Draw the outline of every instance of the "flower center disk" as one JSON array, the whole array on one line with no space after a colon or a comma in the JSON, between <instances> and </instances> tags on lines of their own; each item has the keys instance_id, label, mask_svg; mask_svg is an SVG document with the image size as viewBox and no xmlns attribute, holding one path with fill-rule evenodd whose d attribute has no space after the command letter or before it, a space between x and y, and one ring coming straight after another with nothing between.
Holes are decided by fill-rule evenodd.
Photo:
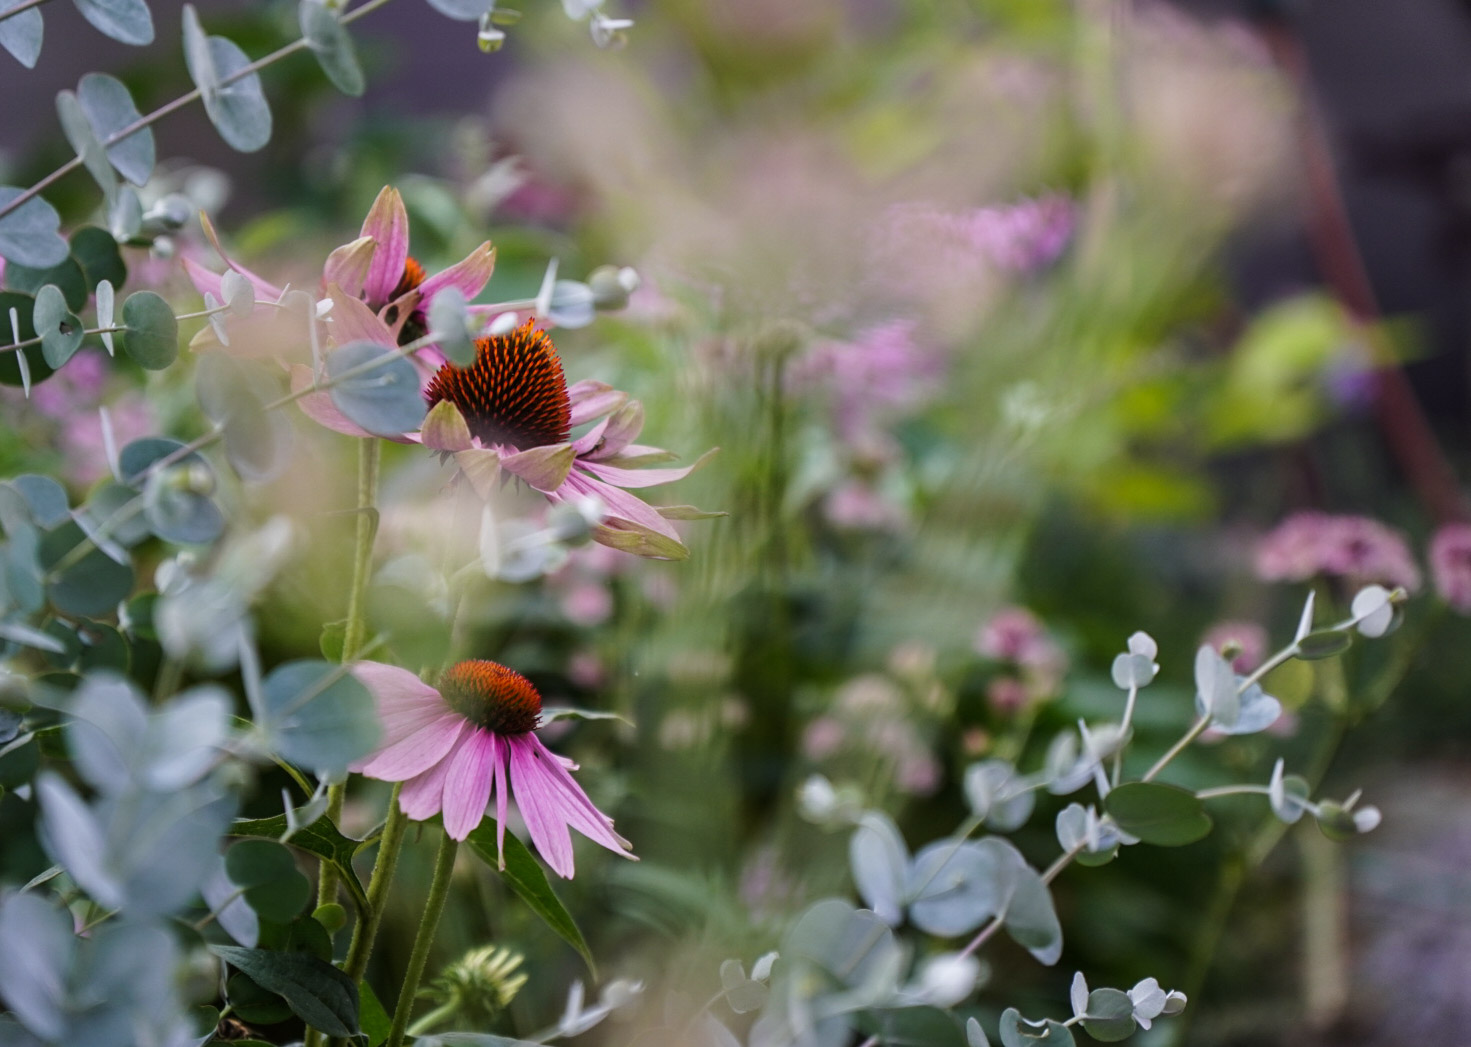
<instances>
[{"instance_id":1,"label":"flower center disk","mask_svg":"<svg viewBox=\"0 0 1471 1047\"><path fill-rule=\"evenodd\" d=\"M532 683L519 673L495 662L487 660L469 660L457 663L445 672L439 682L439 691L450 708L476 726L501 735L525 733L537 729L541 708L541 697Z\"/></svg>"},{"instance_id":2,"label":"flower center disk","mask_svg":"<svg viewBox=\"0 0 1471 1047\"><path fill-rule=\"evenodd\" d=\"M474 364L462 369L446 363L434 374L425 393L429 407L446 400L459 408L472 435L487 444L506 444L522 450L567 441L570 431L570 404L563 368L549 337L529 320L511 335L478 339Z\"/></svg>"}]
</instances>

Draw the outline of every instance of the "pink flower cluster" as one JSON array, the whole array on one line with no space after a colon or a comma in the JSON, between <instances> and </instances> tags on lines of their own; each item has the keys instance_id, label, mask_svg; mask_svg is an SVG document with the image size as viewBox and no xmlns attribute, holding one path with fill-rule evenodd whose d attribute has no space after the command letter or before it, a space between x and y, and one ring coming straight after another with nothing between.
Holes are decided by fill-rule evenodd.
<instances>
[{"instance_id":1,"label":"pink flower cluster","mask_svg":"<svg viewBox=\"0 0 1471 1047\"><path fill-rule=\"evenodd\" d=\"M890 210L889 218L909 235L921 235L945 256L956 255L956 261L980 260L1006 272L1025 274L1040 271L1058 260L1071 240L1077 223L1076 204L1062 194L1050 194L1013 203L952 212L926 204L902 204Z\"/></svg>"},{"instance_id":2,"label":"pink flower cluster","mask_svg":"<svg viewBox=\"0 0 1471 1047\"><path fill-rule=\"evenodd\" d=\"M1027 609L1014 606L1001 609L981 626L974 643L976 652L997 662L1010 663L1016 672L993 677L987 689L988 699L998 712L1012 712L1033 701L1044 700L1057 694L1068 666L1066 655L1039 620Z\"/></svg>"},{"instance_id":3,"label":"pink flower cluster","mask_svg":"<svg viewBox=\"0 0 1471 1047\"><path fill-rule=\"evenodd\" d=\"M1421 573L1402 533L1376 520L1367 517L1307 511L1290 516L1261 540L1256 551L1256 573L1263 581L1300 581L1321 575L1347 578L1354 583L1376 583L1413 590L1421 586Z\"/></svg>"},{"instance_id":4,"label":"pink flower cluster","mask_svg":"<svg viewBox=\"0 0 1471 1047\"><path fill-rule=\"evenodd\" d=\"M1453 523L1443 526L1431 540L1428 556L1432 578L1437 593L1452 609L1462 614L1471 614L1471 523Z\"/></svg>"}]
</instances>

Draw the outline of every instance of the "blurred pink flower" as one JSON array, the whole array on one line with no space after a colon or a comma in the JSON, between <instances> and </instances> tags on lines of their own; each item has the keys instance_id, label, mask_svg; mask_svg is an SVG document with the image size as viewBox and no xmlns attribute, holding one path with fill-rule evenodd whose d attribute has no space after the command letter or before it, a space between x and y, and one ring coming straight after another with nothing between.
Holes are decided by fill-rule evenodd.
<instances>
[{"instance_id":1,"label":"blurred pink flower","mask_svg":"<svg viewBox=\"0 0 1471 1047\"><path fill-rule=\"evenodd\" d=\"M894 320L866 329L849 342L827 341L816 343L793 365L789 375L793 390L822 389L832 393L838 430L846 439L880 425L885 419L920 406L938 393L945 369L944 357L915 339L916 324L910 320Z\"/></svg>"},{"instance_id":2,"label":"blurred pink flower","mask_svg":"<svg viewBox=\"0 0 1471 1047\"><path fill-rule=\"evenodd\" d=\"M908 522L903 510L861 481L852 480L843 483L828 492L822 503L823 516L835 527L845 530L887 532L902 531Z\"/></svg>"},{"instance_id":3,"label":"blurred pink flower","mask_svg":"<svg viewBox=\"0 0 1471 1047\"><path fill-rule=\"evenodd\" d=\"M1256 558L1256 572L1263 581L1301 581L1320 574L1344 577L1355 583L1374 582L1413 590L1419 588L1422 577L1402 533L1372 518L1307 511L1294 514L1260 540Z\"/></svg>"},{"instance_id":4,"label":"blurred pink flower","mask_svg":"<svg viewBox=\"0 0 1471 1047\"><path fill-rule=\"evenodd\" d=\"M1031 691L1021 679L1008 675L1002 675L994 678L988 682L986 690L988 703L995 712L1009 715L1024 707L1031 698Z\"/></svg>"},{"instance_id":5,"label":"blurred pink flower","mask_svg":"<svg viewBox=\"0 0 1471 1047\"><path fill-rule=\"evenodd\" d=\"M100 410L83 410L67 418L59 436L60 447L65 457L65 476L76 485L86 487L111 473ZM132 441L156 433L157 423L152 407L141 393L129 391L118 396L107 408L115 447L119 450Z\"/></svg>"},{"instance_id":6,"label":"blurred pink flower","mask_svg":"<svg viewBox=\"0 0 1471 1047\"><path fill-rule=\"evenodd\" d=\"M1006 272L1025 274L1039 271L1056 261L1067 247L1076 226L1076 205L1069 197L1053 193L1008 204L956 211L946 210L929 204L909 203L894 206L887 216L890 226L904 237L922 237L929 241L941 260L962 266L982 261Z\"/></svg>"},{"instance_id":7,"label":"blurred pink flower","mask_svg":"<svg viewBox=\"0 0 1471 1047\"><path fill-rule=\"evenodd\" d=\"M807 758L814 761L821 761L836 752L846 739L847 731L841 722L831 717L824 716L813 720L802 733L802 751Z\"/></svg>"},{"instance_id":8,"label":"blurred pink flower","mask_svg":"<svg viewBox=\"0 0 1471 1047\"><path fill-rule=\"evenodd\" d=\"M30 400L37 411L56 420L69 423L74 417L95 407L100 399L108 378L108 362L101 352L85 348L74 355L65 366L44 382L33 387Z\"/></svg>"},{"instance_id":9,"label":"blurred pink flower","mask_svg":"<svg viewBox=\"0 0 1471 1047\"><path fill-rule=\"evenodd\" d=\"M410 819L423 821L442 811L445 831L454 840L463 840L481 823L493 793L495 798L498 841L503 844L509 795L513 795L536 848L554 871L568 879L574 872L570 827L618 855L631 858L630 844L612 830L612 819L599 812L568 772L577 764L550 751L536 735L541 713L541 696L524 676L493 661L459 661L442 675L439 688L429 686L408 670L372 661L357 662L351 672L373 695L386 736L379 751L352 767L370 778L404 783L399 795L400 810Z\"/></svg>"},{"instance_id":10,"label":"blurred pink flower","mask_svg":"<svg viewBox=\"0 0 1471 1047\"><path fill-rule=\"evenodd\" d=\"M940 784L940 768L938 762L929 752L921 748L917 748L900 759L895 771L895 786L904 794L924 796L932 794Z\"/></svg>"},{"instance_id":11,"label":"blurred pink flower","mask_svg":"<svg viewBox=\"0 0 1471 1047\"><path fill-rule=\"evenodd\" d=\"M1221 652L1228 643L1238 646L1240 653L1230 662L1234 672L1249 673L1259 665L1265 655L1268 641L1266 630L1255 622L1227 620L1213 625L1202 638L1201 642Z\"/></svg>"},{"instance_id":12,"label":"blurred pink flower","mask_svg":"<svg viewBox=\"0 0 1471 1047\"><path fill-rule=\"evenodd\" d=\"M1022 666L1041 667L1064 661L1064 656L1039 620L1027 608L1012 606L1001 609L982 625L975 639L974 647L978 653L998 661L1010 661Z\"/></svg>"},{"instance_id":13,"label":"blurred pink flower","mask_svg":"<svg viewBox=\"0 0 1471 1047\"><path fill-rule=\"evenodd\" d=\"M1471 614L1471 524L1451 523L1440 528L1431 539L1428 555L1433 583L1438 594L1452 609L1462 614Z\"/></svg>"}]
</instances>

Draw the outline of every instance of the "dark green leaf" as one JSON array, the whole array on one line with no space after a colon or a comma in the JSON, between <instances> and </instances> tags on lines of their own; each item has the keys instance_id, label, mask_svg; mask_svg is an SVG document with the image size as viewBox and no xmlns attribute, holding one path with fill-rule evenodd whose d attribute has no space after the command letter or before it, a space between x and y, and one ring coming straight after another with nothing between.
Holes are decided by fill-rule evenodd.
<instances>
[{"instance_id":1,"label":"dark green leaf","mask_svg":"<svg viewBox=\"0 0 1471 1047\"><path fill-rule=\"evenodd\" d=\"M555 894L541 866L521 841L508 831L504 838L505 868L500 871L497 844L497 822L487 817L465 840L474 853L493 869L497 869L516 894L557 934L580 954L596 978L596 970L590 950L571 915Z\"/></svg>"},{"instance_id":2,"label":"dark green leaf","mask_svg":"<svg viewBox=\"0 0 1471 1047\"><path fill-rule=\"evenodd\" d=\"M107 230L94 226L84 226L71 235L70 246L71 257L80 268L85 278L85 288L87 293L94 291L98 284L105 280L111 283L114 288L122 286L127 280L127 268L123 261L117 242ZM72 304L72 309L81 309L83 304Z\"/></svg>"},{"instance_id":3,"label":"dark green leaf","mask_svg":"<svg viewBox=\"0 0 1471 1047\"><path fill-rule=\"evenodd\" d=\"M30 341L35 335L32 320L34 300L30 295L11 292L0 292L0 349L12 344L11 310L14 310L19 341ZM34 344L18 351L0 351L0 384L23 386L23 376L15 358L23 355L27 361L31 385L41 382L55 372L46 362L40 344ZM11 272L16 266L7 266L7 282Z\"/></svg>"},{"instance_id":4,"label":"dark green leaf","mask_svg":"<svg viewBox=\"0 0 1471 1047\"><path fill-rule=\"evenodd\" d=\"M5 272L5 284L11 290L33 296L48 284L54 285L62 291L68 309L77 313L85 308L90 290L87 284L84 271L76 259L69 257L57 265L46 269L35 269L19 265L9 265ZM8 337L8 317L0 327Z\"/></svg>"},{"instance_id":5,"label":"dark green leaf","mask_svg":"<svg viewBox=\"0 0 1471 1047\"><path fill-rule=\"evenodd\" d=\"M1133 1014L1133 1002L1126 992L1112 988L1100 988L1091 991L1087 998L1086 1016L1081 1022L1084 1029L1093 1039L1103 1042L1116 1042L1127 1038L1135 1032L1136 1024Z\"/></svg>"},{"instance_id":6,"label":"dark green leaf","mask_svg":"<svg viewBox=\"0 0 1471 1047\"><path fill-rule=\"evenodd\" d=\"M1352 635L1346 631L1320 630L1308 634L1299 640L1297 646L1298 650L1297 657L1304 660L1318 660L1336 656L1347 650L1352 645Z\"/></svg>"},{"instance_id":7,"label":"dark green leaf","mask_svg":"<svg viewBox=\"0 0 1471 1047\"><path fill-rule=\"evenodd\" d=\"M182 442L164 437L145 437L130 442L119 452L119 469L124 483L136 484L144 472L157 461L170 456L185 446ZM204 463L204 459L194 451L178 461Z\"/></svg>"},{"instance_id":8,"label":"dark green leaf","mask_svg":"<svg viewBox=\"0 0 1471 1047\"><path fill-rule=\"evenodd\" d=\"M56 608L65 613L88 616L111 614L119 603L128 596L134 584L134 573L130 564L116 562L90 542L86 535L75 522L69 521L42 534L38 550L39 563L47 575L47 595ZM76 554L72 551L89 545L85 552Z\"/></svg>"},{"instance_id":9,"label":"dark green leaf","mask_svg":"<svg viewBox=\"0 0 1471 1047\"><path fill-rule=\"evenodd\" d=\"M292 1013L291 1009L280 995L263 988L246 974L238 972L228 978L226 985L226 997L233 1011L241 1020L255 1024L272 1025L289 1019Z\"/></svg>"},{"instance_id":10,"label":"dark green leaf","mask_svg":"<svg viewBox=\"0 0 1471 1047\"><path fill-rule=\"evenodd\" d=\"M146 369L157 370L168 367L178 357L178 326L173 311L162 297L151 291L138 291L130 295L124 302L121 315L123 325L126 329L123 341L125 350L131 358Z\"/></svg>"},{"instance_id":11,"label":"dark green leaf","mask_svg":"<svg viewBox=\"0 0 1471 1047\"><path fill-rule=\"evenodd\" d=\"M68 310L64 295L58 287L48 284L38 291L33 309L33 326L42 340L42 353L45 360L52 368L62 367L80 347L83 339L83 328L80 320Z\"/></svg>"},{"instance_id":12,"label":"dark green leaf","mask_svg":"<svg viewBox=\"0 0 1471 1047\"><path fill-rule=\"evenodd\" d=\"M1007 1008L1002 1014L999 1025L999 1033L1003 1047L1075 1047L1075 1042L1070 1029L1055 1020L1047 1019L1034 1023L1023 1018L1015 1008Z\"/></svg>"},{"instance_id":13,"label":"dark green leaf","mask_svg":"<svg viewBox=\"0 0 1471 1047\"><path fill-rule=\"evenodd\" d=\"M262 919L285 924L298 916L310 896L310 884L297 869L294 858L285 847L271 840L247 839L232 845L225 855L225 869L229 878L237 887L246 888L244 898Z\"/></svg>"},{"instance_id":14,"label":"dark green leaf","mask_svg":"<svg viewBox=\"0 0 1471 1047\"><path fill-rule=\"evenodd\" d=\"M391 1031L391 1019L368 982L365 980L359 983L360 1005L360 1024L363 1032L368 1038L370 1047L378 1047L386 1041Z\"/></svg>"},{"instance_id":15,"label":"dark green leaf","mask_svg":"<svg viewBox=\"0 0 1471 1047\"><path fill-rule=\"evenodd\" d=\"M284 953L230 946L212 945L210 950L247 975L264 989L281 995L295 1014L313 1027L332 1036L352 1036L358 1033L358 995L356 985L341 970L312 956L302 953Z\"/></svg>"},{"instance_id":16,"label":"dark green leaf","mask_svg":"<svg viewBox=\"0 0 1471 1047\"><path fill-rule=\"evenodd\" d=\"M290 838L288 845L308 852L334 865L360 911L365 910L367 902L365 892L352 866L352 859L362 842L343 836L328 816L323 816L310 825L300 828ZM282 814L270 818L237 820L229 832L232 836L278 839L287 832L287 818Z\"/></svg>"},{"instance_id":17,"label":"dark green leaf","mask_svg":"<svg viewBox=\"0 0 1471 1047\"><path fill-rule=\"evenodd\" d=\"M1198 841L1210 832L1212 822L1199 799L1189 790L1158 782L1133 782L1123 784L1110 792L1105 802L1105 808L1122 830L1146 842L1164 846L1179 846Z\"/></svg>"},{"instance_id":18,"label":"dark green leaf","mask_svg":"<svg viewBox=\"0 0 1471 1047\"><path fill-rule=\"evenodd\" d=\"M128 642L118 630L104 623L94 622L84 622L78 626L78 635L82 644L78 663L81 671L109 670L125 675L131 667L132 653Z\"/></svg>"}]
</instances>

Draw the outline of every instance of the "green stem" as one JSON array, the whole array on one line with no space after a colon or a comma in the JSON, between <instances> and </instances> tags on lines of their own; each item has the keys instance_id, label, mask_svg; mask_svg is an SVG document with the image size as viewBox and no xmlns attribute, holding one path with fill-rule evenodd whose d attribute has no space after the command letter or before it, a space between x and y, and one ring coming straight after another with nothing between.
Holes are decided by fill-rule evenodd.
<instances>
[{"instance_id":1,"label":"green stem","mask_svg":"<svg viewBox=\"0 0 1471 1047\"><path fill-rule=\"evenodd\" d=\"M386 821L380 838L378 852L367 890L367 906L356 923L343 966L344 973L356 984L362 980L386 907L387 899L406 832L408 820L399 807L400 784L394 784L390 798ZM329 1042L330 1047L345 1047L346 1040L335 1038Z\"/></svg>"},{"instance_id":2,"label":"green stem","mask_svg":"<svg viewBox=\"0 0 1471 1047\"><path fill-rule=\"evenodd\" d=\"M436 859L430 891L405 974L404 981L396 1007L386 1047L402 1047L410 1016L448 893L458 845L446 832L442 838Z\"/></svg>"},{"instance_id":3,"label":"green stem","mask_svg":"<svg viewBox=\"0 0 1471 1047\"><path fill-rule=\"evenodd\" d=\"M366 637L366 594L371 575L373 545L377 530L376 502L381 454L379 440L370 438L358 440L358 468L357 515L352 579L349 594L348 615L343 637L342 664L349 664L358 656ZM318 905L328 904L336 900L339 883L336 867L324 861L320 867ZM327 815L335 824L339 823L345 792L345 783L331 786L328 792Z\"/></svg>"}]
</instances>

